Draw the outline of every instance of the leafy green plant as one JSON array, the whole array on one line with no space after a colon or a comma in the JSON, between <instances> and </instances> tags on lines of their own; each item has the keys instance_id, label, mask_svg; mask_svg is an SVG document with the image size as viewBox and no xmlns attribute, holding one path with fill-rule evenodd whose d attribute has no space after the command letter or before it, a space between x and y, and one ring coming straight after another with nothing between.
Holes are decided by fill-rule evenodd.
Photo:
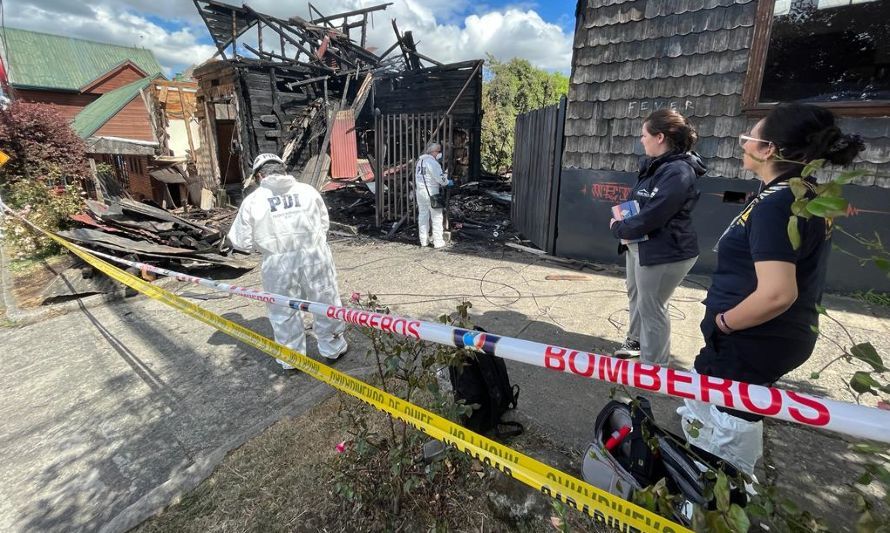
<instances>
[{"instance_id":1,"label":"leafy green plant","mask_svg":"<svg viewBox=\"0 0 890 533\"><path fill-rule=\"evenodd\" d=\"M84 192L76 184L54 187L49 185L60 178L60 170L53 167L45 178L37 179L22 179L9 184L2 200L10 207L17 210L31 222L50 231L65 229L71 225L70 216L82 210ZM34 231L19 219L5 214L2 221L4 240L11 246L14 259L19 260L32 257L40 257L59 252L59 246L47 237Z\"/></svg>"},{"instance_id":2,"label":"leafy green plant","mask_svg":"<svg viewBox=\"0 0 890 533\"><path fill-rule=\"evenodd\" d=\"M878 306L890 308L890 293L874 291L870 289L867 291L858 291L852 294L853 297L863 302Z\"/></svg>"},{"instance_id":3,"label":"leafy green plant","mask_svg":"<svg viewBox=\"0 0 890 533\"><path fill-rule=\"evenodd\" d=\"M796 250L801 244L797 223L799 218L807 219L816 216L825 218L835 231L839 231L850 237L866 251L863 255L835 246L836 250L856 258L862 267L872 263L890 278L890 254L876 232L873 238L852 235L836 224L834 219L847 216L850 203L843 196L843 186L868 173L861 170L843 171L837 178L816 186L805 179L824 167L825 161L820 159L805 165L799 177L788 180L795 197L788 225L788 237ZM855 365L846 384L858 400L864 395L879 396L878 406L889 410L890 381L887 377L888 369L882 357L871 342L860 342L854 339L847 327L828 313L820 304L816 309L822 317L831 321L843 331L844 336L839 339L822 333L821 337L836 347L839 354L821 369L811 374L811 379L818 379L827 368L841 362ZM888 531L886 524L890 523L890 516L879 516L871 497L858 487L877 483L882 486L885 504L890 505L890 445L884 443L878 444L861 443L850 445L853 450L866 458L865 471L851 486L860 516L857 526L858 532ZM821 334L818 328L814 328L816 332Z\"/></svg>"},{"instance_id":4,"label":"leafy green plant","mask_svg":"<svg viewBox=\"0 0 890 533\"><path fill-rule=\"evenodd\" d=\"M18 101L0 110L0 149L11 156L9 162L0 168L0 194L6 204L27 214L31 221L50 230L62 229L68 226L70 215L80 211L82 203L82 185L89 174L84 143L70 127L67 120L52 106ZM3 232L6 242L11 244L15 258L19 259L58 252L57 246L48 239L31 231L18 221L10 217L3 217Z\"/></svg>"},{"instance_id":5,"label":"leafy green plant","mask_svg":"<svg viewBox=\"0 0 890 533\"><path fill-rule=\"evenodd\" d=\"M418 501L426 501L425 511L432 514L435 522L444 524L447 511L445 492L449 486L469 476L468 457L448 448L442 458L428 462L423 460L423 446L430 438L388 415L383 431L368 422L374 410L358 402L352 402L340 412L350 437L342 443L342 451L332 466L335 493L373 519L381 528L392 529L399 520L407 500L414 506ZM452 396L440 387L438 376L441 369L462 363L462 350L391 335L372 328L362 327L361 332L370 341L369 358L376 369L376 382L383 390L400 398L429 409L447 418L455 420L471 411L471 407L455 403ZM457 325L467 325L470 303L463 303L454 314L440 317L441 322ZM359 303L363 309L388 315L389 310L379 302L376 296L369 295Z\"/></svg>"}]
</instances>

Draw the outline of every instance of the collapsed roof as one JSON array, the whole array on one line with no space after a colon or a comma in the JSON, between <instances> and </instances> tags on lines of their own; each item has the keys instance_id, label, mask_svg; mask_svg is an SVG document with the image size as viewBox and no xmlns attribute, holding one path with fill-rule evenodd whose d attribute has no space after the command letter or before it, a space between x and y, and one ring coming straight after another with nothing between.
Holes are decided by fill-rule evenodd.
<instances>
[{"instance_id":1,"label":"collapsed roof","mask_svg":"<svg viewBox=\"0 0 890 533\"><path fill-rule=\"evenodd\" d=\"M196 69L198 111L205 133L215 137L215 146L198 159L201 175L214 175L218 185L237 198L249 180L251 162L258 153L279 153L299 179L319 189L331 186L331 179L369 182L384 176L388 183L379 194L392 192L391 180L413 181L413 160L431 139L444 143L446 163L457 181L480 172L482 60L444 64L419 52L411 31L401 33L395 20L391 20L396 42L380 54L366 47L368 18L392 4L384 4L326 16L310 3L311 19L292 17L285 19L258 12L247 5L235 6L212 0L193 0L209 30L222 61L210 61ZM412 210L409 187L394 187L405 199L391 215L397 218Z\"/></svg>"}]
</instances>

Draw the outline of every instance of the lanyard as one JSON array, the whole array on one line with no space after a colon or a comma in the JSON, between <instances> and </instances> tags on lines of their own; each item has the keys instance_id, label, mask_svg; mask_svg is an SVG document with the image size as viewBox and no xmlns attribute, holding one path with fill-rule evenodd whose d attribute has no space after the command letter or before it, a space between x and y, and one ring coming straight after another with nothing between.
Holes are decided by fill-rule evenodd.
<instances>
[{"instance_id":1,"label":"lanyard","mask_svg":"<svg viewBox=\"0 0 890 533\"><path fill-rule=\"evenodd\" d=\"M789 187L787 179L780 179L762 188L758 195L751 199L747 205L740 212L729 224L716 242L713 248L713 252L718 252L720 242L740 220L745 214L750 212L756 205L759 201L773 193Z\"/></svg>"}]
</instances>

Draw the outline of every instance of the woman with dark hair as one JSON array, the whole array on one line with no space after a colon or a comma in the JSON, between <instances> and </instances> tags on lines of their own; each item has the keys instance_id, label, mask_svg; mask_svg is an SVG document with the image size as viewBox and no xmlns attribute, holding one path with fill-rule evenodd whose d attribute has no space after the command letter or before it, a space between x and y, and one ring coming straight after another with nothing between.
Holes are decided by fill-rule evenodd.
<instances>
[{"instance_id":1,"label":"woman with dark hair","mask_svg":"<svg viewBox=\"0 0 890 533\"><path fill-rule=\"evenodd\" d=\"M627 251L626 264L630 319L625 343L614 355L621 358L636 357L647 363L666 365L670 359L670 320L666 305L674 291L695 263L699 254L697 236L692 226L691 213L700 195L695 185L696 179L705 173L706 169L697 155L691 151L697 139L696 131L681 114L674 110L662 109L652 113L643 122L641 140L646 156L642 161L637 181L629 199L639 202L639 213L620 221L613 218L610 223L611 232L617 238L631 243L619 245L619 253Z\"/></svg>"},{"instance_id":2,"label":"woman with dark hair","mask_svg":"<svg viewBox=\"0 0 890 533\"><path fill-rule=\"evenodd\" d=\"M848 165L864 147L858 136L845 134L836 126L833 114L824 108L807 104L784 104L777 107L755 125L751 132L740 136L744 168L753 172L762 180L760 191L730 224L717 242L717 267L705 300L706 312L701 327L705 343L695 361L695 369L698 373L760 385L769 386L805 362L813 352L817 337L814 329L818 324L817 304L821 301L830 249L830 224L821 217L796 218L801 242L796 249L792 244L787 231L795 198L789 185L790 178L800 177L802 168L812 160L823 159L835 165ZM683 428L689 441L727 460L750 475L762 453L762 417L694 401L687 400L677 412L683 417ZM701 421L701 427L691 435L689 429L693 420ZM811 176L805 181L816 184Z\"/></svg>"}]
</instances>

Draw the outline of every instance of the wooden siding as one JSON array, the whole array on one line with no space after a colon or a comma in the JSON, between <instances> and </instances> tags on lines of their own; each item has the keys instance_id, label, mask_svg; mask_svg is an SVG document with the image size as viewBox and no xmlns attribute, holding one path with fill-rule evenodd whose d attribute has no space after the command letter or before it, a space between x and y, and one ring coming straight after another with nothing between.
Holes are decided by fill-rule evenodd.
<instances>
[{"instance_id":1,"label":"wooden siding","mask_svg":"<svg viewBox=\"0 0 890 533\"><path fill-rule=\"evenodd\" d=\"M119 137L129 139L149 141L155 141L148 113L142 98L137 96L119 112L94 133L95 136L102 136Z\"/></svg>"},{"instance_id":2,"label":"wooden siding","mask_svg":"<svg viewBox=\"0 0 890 533\"><path fill-rule=\"evenodd\" d=\"M54 91L29 90L15 89L15 96L25 102L49 104L54 106L66 119L71 120L85 107L97 99L99 95Z\"/></svg>"},{"instance_id":3,"label":"wooden siding","mask_svg":"<svg viewBox=\"0 0 890 533\"><path fill-rule=\"evenodd\" d=\"M699 132L700 139L695 149L706 161L709 176L751 179L754 175L742 169L737 137L755 124L759 117L742 112L742 94L754 32L757 0L678 0L670 2L651 0L580 0L578 6L565 134L566 138L563 165L569 168L631 172L638 168L638 160L643 154L638 138L643 118L650 112L663 107L673 107L687 116ZM890 174L890 118L841 117L840 128L863 136L868 146L856 168ZM858 184L890 187L890 177L876 178L870 175L857 180ZM822 178L834 177L840 170L819 173Z\"/></svg>"},{"instance_id":4,"label":"wooden siding","mask_svg":"<svg viewBox=\"0 0 890 533\"><path fill-rule=\"evenodd\" d=\"M130 65L124 65L112 71L96 81L88 87L84 88L84 92L100 95L134 82L145 77L145 74Z\"/></svg>"}]
</instances>

